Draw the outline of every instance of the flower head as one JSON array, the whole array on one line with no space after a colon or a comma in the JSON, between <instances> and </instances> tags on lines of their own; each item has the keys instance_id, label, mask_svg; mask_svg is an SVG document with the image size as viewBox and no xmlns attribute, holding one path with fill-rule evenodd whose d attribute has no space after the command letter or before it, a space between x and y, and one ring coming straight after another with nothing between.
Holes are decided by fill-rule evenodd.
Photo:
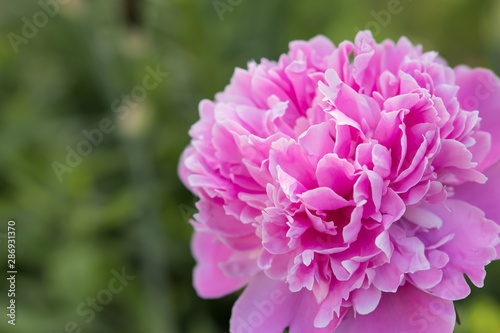
<instances>
[{"instance_id":1,"label":"flower head","mask_svg":"<svg viewBox=\"0 0 500 333\"><path fill-rule=\"evenodd\" d=\"M377 45L369 31L357 34L354 44L345 40L337 48L324 36L290 43L290 51L276 62L263 59L260 64L250 62L247 70L237 69L225 91L216 95L215 102L201 101L200 119L190 130L192 141L181 158L179 173L186 186L200 198L193 224L196 229L192 244L194 255L198 262L194 275L194 286L202 297L218 297L248 285L233 309L231 332L281 332L288 326L291 332L356 332L370 324L372 332L425 332L453 332L455 313L452 301L466 297L470 293L464 274L477 286L482 286L485 275L484 266L496 259L500 241L500 212L494 201L500 176L500 134L493 129L500 121L500 81L491 71L461 67L452 69L434 52L424 52L403 37L396 44L389 39Z\"/></svg>"}]
</instances>

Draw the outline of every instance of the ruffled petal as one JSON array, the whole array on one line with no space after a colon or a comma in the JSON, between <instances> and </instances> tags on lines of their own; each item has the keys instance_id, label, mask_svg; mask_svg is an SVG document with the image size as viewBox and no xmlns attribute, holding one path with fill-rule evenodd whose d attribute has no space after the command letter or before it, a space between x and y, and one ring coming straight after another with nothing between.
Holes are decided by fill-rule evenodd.
<instances>
[{"instance_id":1,"label":"ruffled petal","mask_svg":"<svg viewBox=\"0 0 500 333\"><path fill-rule=\"evenodd\" d=\"M452 333L454 328L456 317L455 310L452 302L434 296L428 293L421 291L408 283L404 286L400 287L396 293L384 293L377 308L372 312L366 315L354 315L352 309L345 315L341 323L334 333L372 332L377 333L413 333L417 332L434 333Z\"/></svg>"},{"instance_id":2,"label":"ruffled petal","mask_svg":"<svg viewBox=\"0 0 500 333\"><path fill-rule=\"evenodd\" d=\"M479 166L480 170L484 169L496 162L500 156L500 133L497 126L500 122L500 79L491 71L484 69L472 69L462 66L455 69L456 77L456 83L460 88L458 92L457 97L462 108L471 111L478 110L481 118L481 130L488 132L491 136L491 150Z\"/></svg>"},{"instance_id":3,"label":"ruffled petal","mask_svg":"<svg viewBox=\"0 0 500 333\"><path fill-rule=\"evenodd\" d=\"M191 244L192 251L197 263L193 273L193 284L199 296L205 298L216 298L224 296L242 288L248 282L248 278L230 278L226 276L220 268L219 264L229 259L234 251L217 240L215 235L204 231L196 231L193 236Z\"/></svg>"},{"instance_id":4,"label":"ruffled petal","mask_svg":"<svg viewBox=\"0 0 500 333\"><path fill-rule=\"evenodd\" d=\"M319 307L313 295L307 292L301 292L291 293L284 282L270 279L263 274L259 274L253 279L234 305L230 322L230 333L255 333L259 332L274 333L282 333L285 328L289 327L291 333L302 333L306 332L317 333L331 333L336 327L341 319L337 317L331 321L329 325L323 328L316 328L313 323L314 317Z\"/></svg>"},{"instance_id":5,"label":"ruffled petal","mask_svg":"<svg viewBox=\"0 0 500 333\"><path fill-rule=\"evenodd\" d=\"M455 300L466 297L471 291L462 275L466 274L476 286L482 287L486 273L484 267L497 257L495 248L500 242L500 227L492 221L485 218L484 213L480 209L465 202L457 200L447 200L444 205L422 205L423 209L429 210L443 221L443 225L439 228L431 229L420 237L427 246L444 243L437 248L448 254L449 260L442 270L443 274L441 282L431 289L434 294L446 299ZM447 239L447 241L441 243L441 239Z\"/></svg>"}]
</instances>

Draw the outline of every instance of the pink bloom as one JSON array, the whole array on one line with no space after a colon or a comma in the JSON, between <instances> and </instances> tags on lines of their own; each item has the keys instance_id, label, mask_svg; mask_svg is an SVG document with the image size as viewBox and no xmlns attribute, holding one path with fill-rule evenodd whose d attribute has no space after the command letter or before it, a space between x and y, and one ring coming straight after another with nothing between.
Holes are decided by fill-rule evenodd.
<instances>
[{"instance_id":1,"label":"pink bloom","mask_svg":"<svg viewBox=\"0 0 500 333\"><path fill-rule=\"evenodd\" d=\"M456 317L452 301L464 298L471 292L464 274L479 288L483 285L486 264L500 256L500 227L493 221L500 222L500 131L494 127L500 125L500 80L489 70L461 67L452 69L434 52L426 52L403 37L396 44L389 39L377 45L369 31L358 33L354 44L346 40L336 47L324 36L290 43L290 52L275 62L263 59L260 64L250 62L247 70L237 69L225 91L216 95L215 102L205 100L200 103L200 119L190 130L192 141L180 160L179 173L185 185L199 198L192 248L198 264L194 272L194 286L201 297L219 297L247 286L233 308L230 329L232 333L280 333L288 326L291 333L316 332L377 332L452 332Z\"/></svg>"}]
</instances>

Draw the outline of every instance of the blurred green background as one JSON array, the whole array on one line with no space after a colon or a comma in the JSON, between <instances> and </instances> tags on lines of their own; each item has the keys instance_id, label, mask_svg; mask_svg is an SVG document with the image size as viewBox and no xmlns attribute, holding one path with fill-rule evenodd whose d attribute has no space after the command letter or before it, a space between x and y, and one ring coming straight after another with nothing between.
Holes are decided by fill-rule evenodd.
<instances>
[{"instance_id":1,"label":"blurred green background","mask_svg":"<svg viewBox=\"0 0 500 333\"><path fill-rule=\"evenodd\" d=\"M371 28L377 40L405 35L428 50L435 49L454 66L461 64L489 67L500 73L500 1L456 0L401 0L398 12L389 17L376 14L389 8L388 0L313 0L309 1L213 0L60 0L57 7L47 7L52 16L37 15L45 7L36 1L2 0L0 4L0 187L0 277L5 275L7 220L15 219L17 232L17 326L8 326L4 309L1 314L0 332L79 332L168 333L187 332L218 333L227 332L230 312L237 295L209 301L198 298L191 285L191 274L194 263L188 246L192 229L187 220L194 212L194 198L177 179L176 169L179 155L189 141L187 130L198 119L197 106L202 98L211 98L227 84L236 66L245 67L248 60L262 58L277 59L292 39L307 39L322 33L337 43L345 39L353 39L357 29ZM500 333L500 264L489 265L485 289L474 288L469 299L456 303L463 324L455 332ZM74 150L86 138L82 132L98 128L103 118L109 118L115 126L90 153L58 179L53 168L54 161L65 165L67 146ZM169 75L141 101L122 114L114 112L115 102L141 85L149 69L158 66ZM121 269L135 278L109 299L108 284ZM94 317L79 314L96 296L110 303L96 308ZM0 308L7 307L7 283L0 282ZM36 32L29 30L26 22L37 23Z\"/></svg>"}]
</instances>

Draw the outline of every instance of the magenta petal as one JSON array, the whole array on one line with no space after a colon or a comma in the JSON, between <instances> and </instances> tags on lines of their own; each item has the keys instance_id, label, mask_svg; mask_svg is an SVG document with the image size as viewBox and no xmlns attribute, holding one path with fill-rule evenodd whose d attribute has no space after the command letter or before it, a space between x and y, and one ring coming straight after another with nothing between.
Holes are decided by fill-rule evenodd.
<instances>
[{"instance_id":1,"label":"magenta petal","mask_svg":"<svg viewBox=\"0 0 500 333\"><path fill-rule=\"evenodd\" d=\"M430 229L434 228L438 228L438 229L442 226L443 222L438 216L429 211L425 209L420 208L416 206L408 206L404 215L405 219L417 225Z\"/></svg>"},{"instance_id":2,"label":"magenta petal","mask_svg":"<svg viewBox=\"0 0 500 333\"><path fill-rule=\"evenodd\" d=\"M191 245L193 254L197 262L193 275L193 284L200 297L207 298L217 298L231 293L243 287L248 282L248 278L228 278L219 267L219 264L229 259L233 252L230 248L217 241L215 235L201 231L196 231L193 236Z\"/></svg>"},{"instance_id":3,"label":"magenta petal","mask_svg":"<svg viewBox=\"0 0 500 333\"><path fill-rule=\"evenodd\" d=\"M372 332L375 333L400 333L404 332L412 333L416 332L435 333L451 333L455 325L456 316L454 307L451 301L444 300L422 291L408 283L404 286L399 288L396 293L384 293L377 308L372 312L367 315L354 315L352 309L345 315L341 323L335 331L336 333Z\"/></svg>"}]
</instances>

